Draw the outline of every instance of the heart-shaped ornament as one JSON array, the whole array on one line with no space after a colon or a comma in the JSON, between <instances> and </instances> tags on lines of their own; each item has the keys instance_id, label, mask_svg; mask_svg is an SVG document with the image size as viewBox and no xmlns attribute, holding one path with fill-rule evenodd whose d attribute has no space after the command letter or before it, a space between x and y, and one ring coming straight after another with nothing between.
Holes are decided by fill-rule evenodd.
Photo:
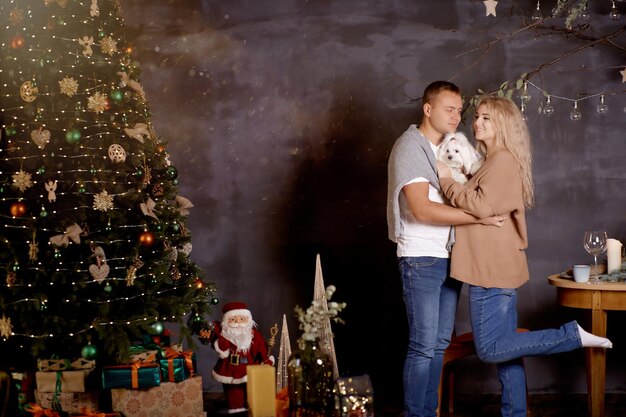
<instances>
[{"instance_id":1,"label":"heart-shaped ornament","mask_svg":"<svg viewBox=\"0 0 626 417\"><path fill-rule=\"evenodd\" d=\"M43 149L50 141L51 134L49 130L44 130L41 128L37 130L33 130L31 133L31 138L36 145L41 149Z\"/></svg>"},{"instance_id":2,"label":"heart-shaped ornament","mask_svg":"<svg viewBox=\"0 0 626 417\"><path fill-rule=\"evenodd\" d=\"M95 264L90 265L89 270L90 273L93 278L99 283L103 282L106 278L108 275L110 270L108 265L103 263L103 264L99 266Z\"/></svg>"}]
</instances>

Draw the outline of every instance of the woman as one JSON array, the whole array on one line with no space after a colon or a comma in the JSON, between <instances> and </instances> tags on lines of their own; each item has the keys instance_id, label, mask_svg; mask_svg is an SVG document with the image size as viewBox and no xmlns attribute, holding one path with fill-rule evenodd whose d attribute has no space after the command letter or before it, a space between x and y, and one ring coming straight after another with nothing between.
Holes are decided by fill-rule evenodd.
<instances>
[{"instance_id":1,"label":"woman","mask_svg":"<svg viewBox=\"0 0 626 417\"><path fill-rule=\"evenodd\" d=\"M517 333L516 289L525 283L529 276L525 253L527 242L525 210L533 205L533 186L529 132L520 112L510 99L495 97L483 97L478 102L473 129L479 148L485 155L485 163L464 186L451 179L450 169L443 163L438 164L441 189L453 205L479 218L503 214L507 219L501 227L485 227L479 224L456 226L456 241L452 252L450 276L469 284L470 318L477 354L485 362L498 364L498 372L502 387L502 399L501 412L504 417L526 417L526 380L521 358L530 355L544 355L569 351L582 347L613 347L609 340L586 332L574 321L565 324L559 328L521 333Z\"/></svg>"}]
</instances>

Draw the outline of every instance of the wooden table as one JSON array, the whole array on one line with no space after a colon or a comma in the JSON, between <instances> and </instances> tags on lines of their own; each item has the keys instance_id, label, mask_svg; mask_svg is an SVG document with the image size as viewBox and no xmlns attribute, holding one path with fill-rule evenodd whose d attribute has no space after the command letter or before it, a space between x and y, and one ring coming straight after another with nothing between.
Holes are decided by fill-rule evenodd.
<instances>
[{"instance_id":1,"label":"wooden table","mask_svg":"<svg viewBox=\"0 0 626 417\"><path fill-rule=\"evenodd\" d=\"M608 283L604 282L600 284L578 283L570 279L561 278L559 274L548 276L549 283L557 288L557 297L560 305L564 306L591 310L592 327L591 332L596 335L606 337L607 321L607 310L626 310L626 283ZM605 372L606 358L606 350L602 348L586 348L587 379L589 412L591 417L604 417Z\"/></svg>"}]
</instances>

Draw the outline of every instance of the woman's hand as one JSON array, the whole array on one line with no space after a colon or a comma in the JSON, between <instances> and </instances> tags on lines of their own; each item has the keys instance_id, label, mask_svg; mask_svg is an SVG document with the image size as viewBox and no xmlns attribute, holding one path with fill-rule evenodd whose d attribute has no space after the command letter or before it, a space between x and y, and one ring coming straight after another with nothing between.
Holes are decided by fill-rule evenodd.
<instances>
[{"instance_id":1,"label":"woman's hand","mask_svg":"<svg viewBox=\"0 0 626 417\"><path fill-rule=\"evenodd\" d=\"M437 159L436 164L439 179L444 178L451 178L452 176L450 167L443 162L438 160Z\"/></svg>"},{"instance_id":2,"label":"woman's hand","mask_svg":"<svg viewBox=\"0 0 626 417\"><path fill-rule=\"evenodd\" d=\"M495 215L497 216L493 216L485 218L480 219L479 222L484 225L489 225L493 226L500 227L502 226L507 217L503 215Z\"/></svg>"}]
</instances>

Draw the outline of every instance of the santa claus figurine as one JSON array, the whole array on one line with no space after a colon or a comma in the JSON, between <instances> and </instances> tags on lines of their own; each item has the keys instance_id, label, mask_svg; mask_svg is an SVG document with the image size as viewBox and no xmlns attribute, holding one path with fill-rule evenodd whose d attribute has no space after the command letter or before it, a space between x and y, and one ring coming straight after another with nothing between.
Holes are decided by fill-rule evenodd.
<instances>
[{"instance_id":1,"label":"santa claus figurine","mask_svg":"<svg viewBox=\"0 0 626 417\"><path fill-rule=\"evenodd\" d=\"M212 346L218 354L218 360L212 372L213 379L222 383L229 413L237 413L246 411L245 405L247 376L246 367L250 364L265 364L274 365L274 357L268 354L267 344L263 336L256 328L256 324L253 320L250 312L245 304L241 302L229 302L222 307L223 317L222 322L214 324L212 339Z\"/></svg>"}]
</instances>

